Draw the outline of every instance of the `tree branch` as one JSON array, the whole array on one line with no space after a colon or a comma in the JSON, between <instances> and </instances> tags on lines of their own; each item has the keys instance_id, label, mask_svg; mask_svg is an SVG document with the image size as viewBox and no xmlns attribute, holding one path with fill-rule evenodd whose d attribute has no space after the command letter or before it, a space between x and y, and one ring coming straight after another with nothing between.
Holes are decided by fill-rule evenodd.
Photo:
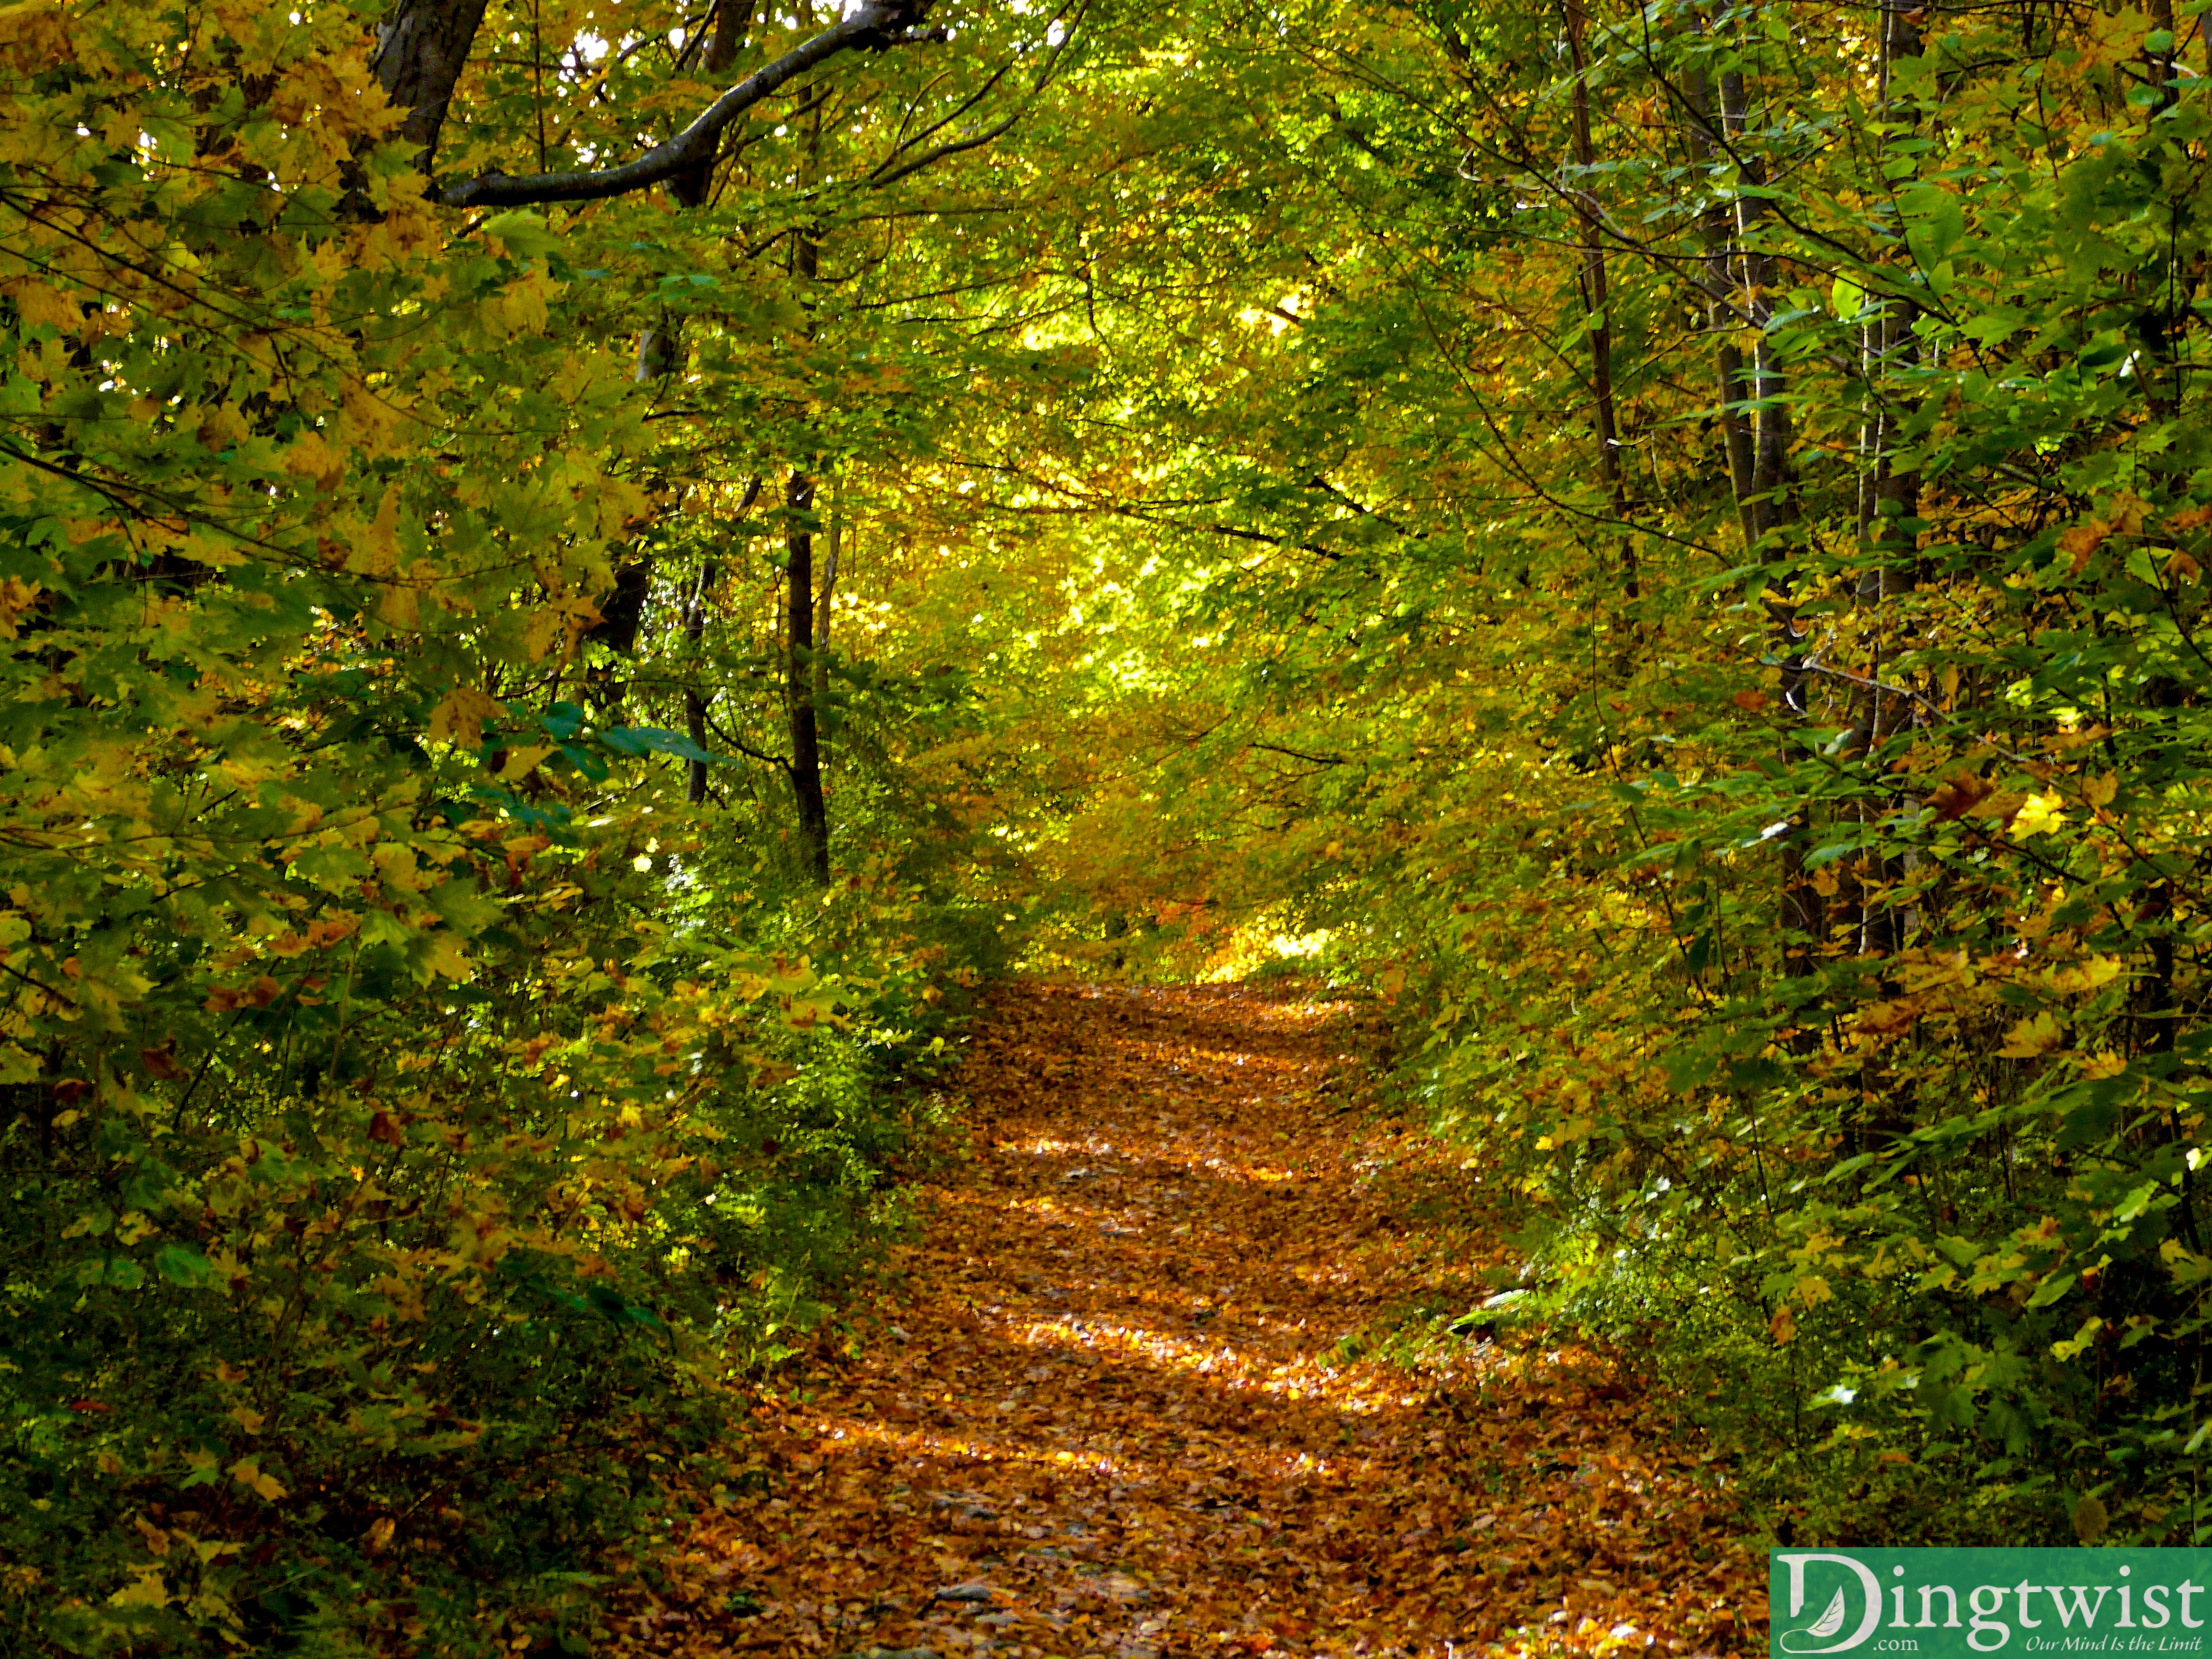
<instances>
[{"instance_id":1,"label":"tree branch","mask_svg":"<svg viewBox=\"0 0 2212 1659\"><path fill-rule=\"evenodd\" d=\"M1343 757L1322 757L1283 745L1254 741L1246 745L1248 749L1279 754L1325 769L1345 765L1349 763Z\"/></svg>"},{"instance_id":2,"label":"tree branch","mask_svg":"<svg viewBox=\"0 0 2212 1659\"><path fill-rule=\"evenodd\" d=\"M552 202L601 199L651 187L712 158L721 131L739 114L760 103L797 76L842 52L861 46L886 47L923 38L908 33L926 15L931 0L870 0L868 3L729 88L682 133L627 163L611 168L516 178L495 171L449 187L440 197L445 205L463 208L508 207Z\"/></svg>"}]
</instances>

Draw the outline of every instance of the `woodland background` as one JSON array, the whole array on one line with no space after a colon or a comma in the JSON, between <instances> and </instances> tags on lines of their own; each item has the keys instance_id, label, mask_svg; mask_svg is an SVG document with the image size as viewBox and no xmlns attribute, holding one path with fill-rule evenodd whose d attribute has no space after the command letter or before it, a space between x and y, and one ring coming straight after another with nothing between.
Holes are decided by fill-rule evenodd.
<instances>
[{"instance_id":1,"label":"woodland background","mask_svg":"<svg viewBox=\"0 0 2212 1659\"><path fill-rule=\"evenodd\" d=\"M0 16L0 1644L15 1652L483 1652L510 1636L585 1652L596 1597L639 1571L673 1493L741 1478L745 1379L820 1335L836 1284L901 1224L900 1171L927 1154L967 991L1001 972L1335 974L1391 999L1402 1089L1509 1198L1540 1316L1641 1338L1689 1417L1735 1450L1747 1522L1838 1541L2205 1541L2205 1464L2206 811L2212 802L2204 4L1790 3L873 0L837 17L733 0L15 1Z\"/></svg>"}]
</instances>

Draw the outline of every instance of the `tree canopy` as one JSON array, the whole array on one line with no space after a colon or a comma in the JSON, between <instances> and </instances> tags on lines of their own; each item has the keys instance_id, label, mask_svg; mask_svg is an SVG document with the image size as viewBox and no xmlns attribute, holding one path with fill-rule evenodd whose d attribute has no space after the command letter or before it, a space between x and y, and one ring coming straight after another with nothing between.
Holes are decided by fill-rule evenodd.
<instances>
[{"instance_id":1,"label":"tree canopy","mask_svg":"<svg viewBox=\"0 0 2212 1659\"><path fill-rule=\"evenodd\" d=\"M2205 4L1297 3L870 0L833 13L736 0L27 0L0 13L0 1508L1 1631L23 1652L487 1651L501 1617L566 1642L673 1480L724 1478L747 1374L789 1353L902 1216L900 1170L930 1144L968 991L998 975L1334 975L1388 1000L1405 1091L1516 1208L1527 1279L1552 1316L1609 1335L1662 1332L1651 1360L1728 1445L1753 1522L1917 1540L2204 1541L2207 1014L2212 307ZM386 1550L399 1512L445 1539L428 1555Z\"/></svg>"}]
</instances>

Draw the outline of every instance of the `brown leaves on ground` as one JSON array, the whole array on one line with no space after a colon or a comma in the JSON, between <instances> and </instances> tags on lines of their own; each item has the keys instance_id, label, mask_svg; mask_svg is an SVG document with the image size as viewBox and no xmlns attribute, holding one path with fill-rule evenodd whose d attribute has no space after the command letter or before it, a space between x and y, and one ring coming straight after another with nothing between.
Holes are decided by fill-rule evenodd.
<instances>
[{"instance_id":1,"label":"brown leaves on ground","mask_svg":"<svg viewBox=\"0 0 2212 1659\"><path fill-rule=\"evenodd\" d=\"M757 1413L770 1490L708 1507L666 1563L670 1592L623 1631L633 1651L1150 1656L1231 1653L1453 1656L1489 1651L1744 1652L1763 1645L1761 1574L1735 1543L1717 1473L1603 1356L1541 1335L1478 1332L1448 1354L1395 1362L1352 1356L1408 1309L1474 1306L1504 1253L1462 1219L1474 1178L1411 1126L1374 1122L1355 1099L1350 1009L1292 992L1024 986L1003 994L963 1074L975 1146L926 1189L922 1236L882 1287L866 1351Z\"/></svg>"}]
</instances>

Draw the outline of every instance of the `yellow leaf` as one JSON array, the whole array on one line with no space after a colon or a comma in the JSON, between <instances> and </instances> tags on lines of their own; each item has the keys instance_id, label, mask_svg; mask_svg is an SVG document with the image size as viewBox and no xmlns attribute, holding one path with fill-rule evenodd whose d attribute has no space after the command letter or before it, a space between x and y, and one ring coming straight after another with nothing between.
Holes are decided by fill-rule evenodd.
<instances>
[{"instance_id":1,"label":"yellow leaf","mask_svg":"<svg viewBox=\"0 0 2212 1659\"><path fill-rule=\"evenodd\" d=\"M2062 826L2064 821L2062 798L2055 791L2028 796L2014 817L2008 832L2015 838L2046 832Z\"/></svg>"},{"instance_id":2,"label":"yellow leaf","mask_svg":"<svg viewBox=\"0 0 2212 1659\"><path fill-rule=\"evenodd\" d=\"M383 579L398 574L401 548L398 538L398 490L395 484L386 489L375 519L366 528L349 568Z\"/></svg>"},{"instance_id":3,"label":"yellow leaf","mask_svg":"<svg viewBox=\"0 0 2212 1659\"><path fill-rule=\"evenodd\" d=\"M282 465L286 472L314 481L319 486L326 488L335 484L343 473L344 463L319 433L312 429L303 432L287 450Z\"/></svg>"},{"instance_id":4,"label":"yellow leaf","mask_svg":"<svg viewBox=\"0 0 2212 1659\"><path fill-rule=\"evenodd\" d=\"M17 637L20 618L33 606L41 590L38 584L27 582L12 574L0 580L0 639L12 640Z\"/></svg>"},{"instance_id":5,"label":"yellow leaf","mask_svg":"<svg viewBox=\"0 0 2212 1659\"><path fill-rule=\"evenodd\" d=\"M27 327L52 326L65 336L74 335L85 323L83 310L76 300L46 283L25 281L9 284L5 292L15 301L19 313Z\"/></svg>"},{"instance_id":6,"label":"yellow leaf","mask_svg":"<svg viewBox=\"0 0 2212 1659\"><path fill-rule=\"evenodd\" d=\"M452 742L473 750L481 747L481 725L485 719L497 719L503 712L500 703L477 687L464 686L454 689L438 704L430 719L428 735L432 742Z\"/></svg>"},{"instance_id":7,"label":"yellow leaf","mask_svg":"<svg viewBox=\"0 0 2212 1659\"><path fill-rule=\"evenodd\" d=\"M410 629L418 625L420 611L420 589L413 584L395 579L382 584L378 611L379 620L394 629Z\"/></svg>"},{"instance_id":8,"label":"yellow leaf","mask_svg":"<svg viewBox=\"0 0 2212 1659\"><path fill-rule=\"evenodd\" d=\"M1810 1309L1832 1299L1832 1291L1828 1281L1820 1275L1808 1275L1796 1281L1791 1292L1803 1307Z\"/></svg>"},{"instance_id":9,"label":"yellow leaf","mask_svg":"<svg viewBox=\"0 0 2212 1659\"><path fill-rule=\"evenodd\" d=\"M2093 954L2083 960L2052 969L2043 976L2046 983L2060 994L2076 994L2096 990L2118 977L2122 970L2122 963L2116 958Z\"/></svg>"},{"instance_id":10,"label":"yellow leaf","mask_svg":"<svg viewBox=\"0 0 2212 1659\"><path fill-rule=\"evenodd\" d=\"M531 661L539 661L558 648L564 661L583 627L590 625L562 609L549 607L538 610L531 619L525 634L524 646Z\"/></svg>"},{"instance_id":11,"label":"yellow leaf","mask_svg":"<svg viewBox=\"0 0 2212 1659\"><path fill-rule=\"evenodd\" d=\"M286 1496L286 1490L280 1483L260 1469L256 1458L244 1458L231 1466L227 1472L238 1482L247 1486L265 1500L274 1502Z\"/></svg>"},{"instance_id":12,"label":"yellow leaf","mask_svg":"<svg viewBox=\"0 0 2212 1659\"><path fill-rule=\"evenodd\" d=\"M2064 1040L2057 1018L2046 1011L2022 1020L2014 1025L1999 1052L2002 1056L2011 1058L2036 1058L2057 1049Z\"/></svg>"},{"instance_id":13,"label":"yellow leaf","mask_svg":"<svg viewBox=\"0 0 2212 1659\"><path fill-rule=\"evenodd\" d=\"M510 751L505 763L496 775L498 781L504 782L518 781L526 777L546 757L556 751L552 745L521 747ZM548 843L542 838L535 838L536 845L527 850L534 851ZM511 842L506 844L508 851L514 851L517 843Z\"/></svg>"},{"instance_id":14,"label":"yellow leaf","mask_svg":"<svg viewBox=\"0 0 2212 1659\"><path fill-rule=\"evenodd\" d=\"M159 1608L166 1607L171 1600L159 1567L148 1566L137 1569L137 1577L133 1583L107 1598L107 1604L112 1607Z\"/></svg>"},{"instance_id":15,"label":"yellow leaf","mask_svg":"<svg viewBox=\"0 0 2212 1659\"><path fill-rule=\"evenodd\" d=\"M457 939L450 933L441 933L434 937L426 964L432 971L458 981L471 977L472 969Z\"/></svg>"},{"instance_id":16,"label":"yellow leaf","mask_svg":"<svg viewBox=\"0 0 2212 1659\"><path fill-rule=\"evenodd\" d=\"M2071 573L2079 574L2113 527L2103 520L2093 520L2089 524L2075 527L2062 533L2059 538L2060 548L2071 557Z\"/></svg>"}]
</instances>

